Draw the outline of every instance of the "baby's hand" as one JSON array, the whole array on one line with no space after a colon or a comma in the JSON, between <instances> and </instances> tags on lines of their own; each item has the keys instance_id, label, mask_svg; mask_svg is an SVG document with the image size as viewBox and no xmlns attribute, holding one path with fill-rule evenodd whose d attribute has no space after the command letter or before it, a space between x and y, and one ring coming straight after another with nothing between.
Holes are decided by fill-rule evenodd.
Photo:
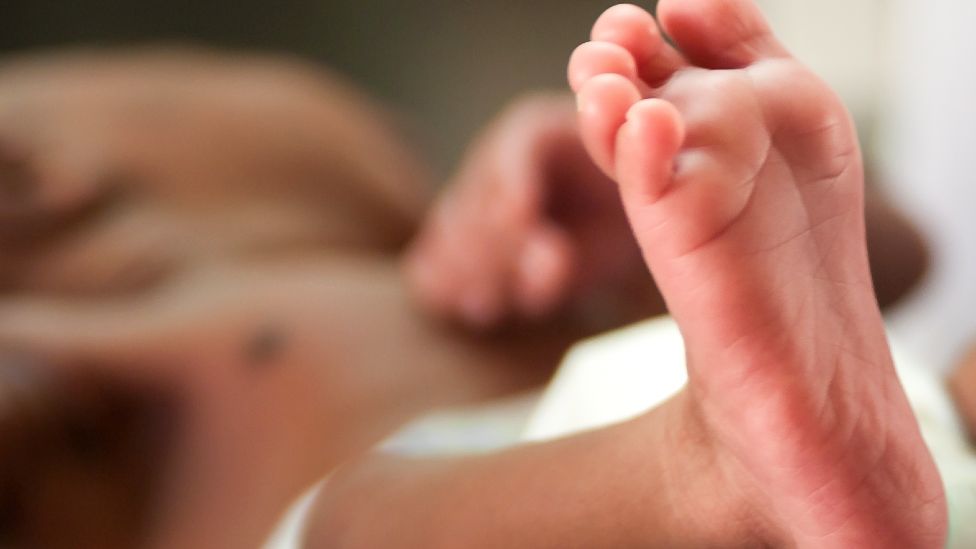
<instances>
[{"instance_id":1,"label":"baby's hand","mask_svg":"<svg viewBox=\"0 0 976 549\"><path fill-rule=\"evenodd\" d=\"M478 328L492 328L512 320L539 321L583 302L600 289L614 288L621 278L648 280L622 210L616 188L588 158L581 143L575 121L576 111L571 99L558 96L534 96L517 102L503 113L472 146L454 180L436 204L407 256L406 271L412 287L423 306L439 314Z\"/></svg>"}]
</instances>

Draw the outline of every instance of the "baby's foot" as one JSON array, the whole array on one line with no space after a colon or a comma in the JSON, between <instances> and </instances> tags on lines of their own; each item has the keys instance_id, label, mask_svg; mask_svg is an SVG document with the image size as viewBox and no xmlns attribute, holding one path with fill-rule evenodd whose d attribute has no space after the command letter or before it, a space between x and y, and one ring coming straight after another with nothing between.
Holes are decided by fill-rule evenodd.
<instances>
[{"instance_id":1,"label":"baby's foot","mask_svg":"<svg viewBox=\"0 0 976 549\"><path fill-rule=\"evenodd\" d=\"M699 421L727 487L716 486L715 494L743 494L770 542L805 547L938 547L946 530L945 505L940 480L894 372L869 275L864 233L862 163L853 125L841 102L819 79L787 53L750 0L662 0L659 19L680 50L665 44L651 16L633 5L612 7L594 26L593 41L579 47L570 64L570 80L578 95L582 131L590 156L618 182L630 221L654 276L687 341L690 384L685 395L689 413Z\"/></svg>"}]
</instances>

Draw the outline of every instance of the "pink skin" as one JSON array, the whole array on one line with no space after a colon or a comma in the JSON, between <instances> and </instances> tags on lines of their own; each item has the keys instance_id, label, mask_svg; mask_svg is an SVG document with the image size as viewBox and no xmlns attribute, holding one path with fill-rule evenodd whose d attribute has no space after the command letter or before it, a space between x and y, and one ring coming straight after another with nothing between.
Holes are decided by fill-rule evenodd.
<instances>
[{"instance_id":1,"label":"pink skin","mask_svg":"<svg viewBox=\"0 0 976 549\"><path fill-rule=\"evenodd\" d=\"M612 322L618 323L650 313L657 300L621 206L617 187L591 162L581 144L572 99L555 95L538 95L522 99L504 112L475 142L447 191L435 204L406 257L406 274L416 297L427 310L477 329L497 328L513 322L540 322L571 309L582 310L598 295L601 307L611 309ZM609 308L606 289L629 288L626 301ZM638 307L633 303L636 292L647 294Z\"/></svg>"},{"instance_id":2,"label":"pink skin","mask_svg":"<svg viewBox=\"0 0 976 549\"><path fill-rule=\"evenodd\" d=\"M9 62L0 71L0 353L25 356L56 371L93 372L178 395L167 455L159 461L143 547L257 547L288 502L339 463L364 450L425 409L506 395L542 383L564 347L566 336L520 335L490 346L417 316L398 271L399 252L424 210L428 189L419 164L360 93L314 68L275 58L236 57L206 52L149 50L123 53L64 53ZM102 510L104 498L83 483L66 483L56 467L53 475L36 474L56 484L59 509L73 517L77 497ZM0 367L0 417L9 418L3 390L17 380ZM249 359L262 334L272 340L270 358ZM96 476L91 483L110 489L126 478ZM55 534L79 545L69 528Z\"/></svg>"},{"instance_id":3,"label":"pink skin","mask_svg":"<svg viewBox=\"0 0 976 549\"><path fill-rule=\"evenodd\" d=\"M582 138L595 163L619 183L624 205L646 260L687 342L690 383L688 413L699 418L714 458L735 493L745 494L765 530L781 542L802 547L937 547L947 532L945 504L939 477L894 372L869 274L864 231L862 162L853 126L841 102L820 80L787 53L750 0L665 0L658 6L661 24L680 50L665 44L653 18L640 8L623 4L607 11L593 27L593 41L578 48L571 61L568 78L577 94Z\"/></svg>"},{"instance_id":4,"label":"pink skin","mask_svg":"<svg viewBox=\"0 0 976 549\"><path fill-rule=\"evenodd\" d=\"M172 279L152 292L126 298L63 300L47 296L19 295L0 300L0 347L48 364L55 372L75 369L172 393L178 398L167 423L174 429L166 443L169 453L159 463L143 547L222 548L257 547L288 503L338 464L366 450L404 422L428 409L494 398L539 385L548 372L530 365L552 363L557 359L537 337L527 341L507 340L504 348L488 349L416 316L392 259L368 255L321 254L286 261L214 265ZM253 356L254 343L263 334L270 334L278 343L260 359ZM71 495L99 502L70 485L62 488Z\"/></svg>"}]
</instances>

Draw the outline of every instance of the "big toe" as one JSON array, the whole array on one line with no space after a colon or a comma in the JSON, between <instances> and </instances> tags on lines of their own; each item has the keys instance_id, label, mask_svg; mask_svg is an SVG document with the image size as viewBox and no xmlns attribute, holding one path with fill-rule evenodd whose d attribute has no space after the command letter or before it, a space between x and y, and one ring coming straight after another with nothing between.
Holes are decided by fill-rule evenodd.
<instances>
[{"instance_id":1,"label":"big toe","mask_svg":"<svg viewBox=\"0 0 976 549\"><path fill-rule=\"evenodd\" d=\"M742 68L765 58L782 57L789 54L776 38L761 11L752 0L662 0L658 9L658 15L664 28L690 62L707 69L733 69Z\"/></svg>"},{"instance_id":2,"label":"big toe","mask_svg":"<svg viewBox=\"0 0 976 549\"><path fill-rule=\"evenodd\" d=\"M626 50L633 58L640 78L646 86L655 87L667 80L678 70L687 65L681 54L665 41L652 15L640 7L629 4L620 4L607 9L595 23L591 33L592 40L614 44Z\"/></svg>"}]
</instances>

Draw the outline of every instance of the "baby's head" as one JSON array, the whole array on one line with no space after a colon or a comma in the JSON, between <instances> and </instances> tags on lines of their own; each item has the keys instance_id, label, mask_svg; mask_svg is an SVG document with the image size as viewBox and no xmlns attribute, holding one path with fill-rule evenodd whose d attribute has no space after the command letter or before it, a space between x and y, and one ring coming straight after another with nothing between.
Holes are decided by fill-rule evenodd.
<instances>
[{"instance_id":1,"label":"baby's head","mask_svg":"<svg viewBox=\"0 0 976 549\"><path fill-rule=\"evenodd\" d=\"M425 177L416 159L390 129L389 118L351 87L327 71L292 60L170 49L117 53L89 51L13 59L0 65L0 194L0 253L4 254L0 283L7 291L28 290L63 293L98 293L138 287L199 258L301 252L329 247L395 250L409 237L425 202Z\"/></svg>"}]
</instances>

